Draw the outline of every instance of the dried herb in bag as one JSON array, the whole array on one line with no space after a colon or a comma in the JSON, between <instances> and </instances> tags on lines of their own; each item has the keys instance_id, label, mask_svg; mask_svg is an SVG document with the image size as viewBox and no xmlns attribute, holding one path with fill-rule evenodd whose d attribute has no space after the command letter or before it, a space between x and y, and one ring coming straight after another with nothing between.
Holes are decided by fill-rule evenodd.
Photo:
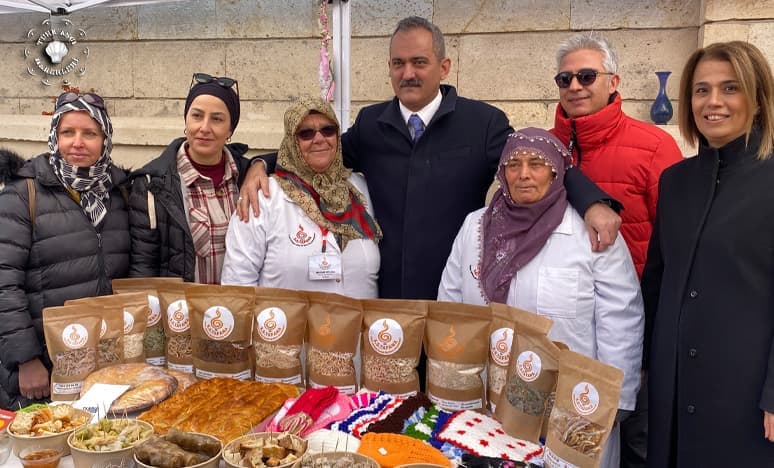
<instances>
[{"instance_id":1,"label":"dried herb in bag","mask_svg":"<svg viewBox=\"0 0 774 468\"><path fill-rule=\"evenodd\" d=\"M427 356L427 395L435 405L450 411L468 410L482 410L484 406L485 389L482 375L487 363L491 311L489 307L447 302L428 302L428 311L424 343Z\"/></svg>"},{"instance_id":2,"label":"dried herb in bag","mask_svg":"<svg viewBox=\"0 0 774 468\"><path fill-rule=\"evenodd\" d=\"M163 323L165 339L166 368L193 375L193 356L189 308L185 296L185 291L196 284L183 282L181 283L169 283L157 285L157 290L160 308L163 312L165 319Z\"/></svg>"},{"instance_id":3,"label":"dried herb in bag","mask_svg":"<svg viewBox=\"0 0 774 468\"><path fill-rule=\"evenodd\" d=\"M165 312L161 309L156 288L163 284L183 282L181 278L167 277L153 278L125 278L112 280L112 287L115 294L134 292L146 292L149 307L147 318L147 322L143 345L144 349L145 359L148 364L165 367L166 361L165 349L166 341L164 330Z\"/></svg>"},{"instance_id":4,"label":"dried herb in bag","mask_svg":"<svg viewBox=\"0 0 774 468\"><path fill-rule=\"evenodd\" d=\"M363 310L362 333L362 369L361 373L363 386L371 391L381 391L405 397L419 392L419 378L416 368L420 359L427 309L426 301L374 299L361 300Z\"/></svg>"},{"instance_id":5,"label":"dried herb in bag","mask_svg":"<svg viewBox=\"0 0 774 468\"><path fill-rule=\"evenodd\" d=\"M498 303L489 303L492 311L492 320L489 333L489 357L487 367L487 408L490 412L494 413L502 391L505 386L512 347L514 340L514 309L506 305Z\"/></svg>"},{"instance_id":6,"label":"dried herb in bag","mask_svg":"<svg viewBox=\"0 0 774 468\"><path fill-rule=\"evenodd\" d=\"M336 387L340 392L350 395L358 391L358 379L355 362L358 349L362 312L360 300L331 293L307 292L309 307L307 315L307 342L306 351L307 387L312 388L322 387L330 385Z\"/></svg>"},{"instance_id":7,"label":"dried herb in bag","mask_svg":"<svg viewBox=\"0 0 774 468\"><path fill-rule=\"evenodd\" d=\"M549 427L544 455L544 463L547 468L586 467L594 468L600 466L601 456L615 420L623 377L623 371L580 354L567 350L562 350L559 359L559 376L556 393L556 401L549 418Z\"/></svg>"},{"instance_id":8,"label":"dried herb in bag","mask_svg":"<svg viewBox=\"0 0 774 468\"><path fill-rule=\"evenodd\" d=\"M124 363L124 354L123 309L118 305L108 304L101 298L110 296L99 296L65 301L64 306L75 305L80 305L88 310L92 310L91 315L97 315L101 316L102 320L97 352L97 369Z\"/></svg>"},{"instance_id":9,"label":"dried herb in bag","mask_svg":"<svg viewBox=\"0 0 774 468\"><path fill-rule=\"evenodd\" d=\"M536 442L540 438L547 402L555 389L558 369L559 348L546 336L552 325L552 321L546 317L517 309L511 308L510 313L514 321L514 338L505 385L496 406L495 417L502 423L504 431L516 438Z\"/></svg>"},{"instance_id":10,"label":"dried herb in bag","mask_svg":"<svg viewBox=\"0 0 774 468\"><path fill-rule=\"evenodd\" d=\"M43 308L43 315L44 334L48 351L53 367L51 373L51 400L56 401L73 401L78 398L85 378L96 369L97 361L97 348L102 322L99 309L94 307L87 310L81 305Z\"/></svg>"},{"instance_id":11,"label":"dried herb in bag","mask_svg":"<svg viewBox=\"0 0 774 468\"><path fill-rule=\"evenodd\" d=\"M252 379L251 347L253 306L254 302L254 291L253 287L236 286L198 285L186 289L185 294L190 316L194 372L197 377L204 379L219 377L227 377L243 380Z\"/></svg>"},{"instance_id":12,"label":"dried herb in bag","mask_svg":"<svg viewBox=\"0 0 774 468\"><path fill-rule=\"evenodd\" d=\"M253 326L253 342L255 373L255 380L265 383L282 383L295 385L305 387L302 373L301 352L306 331L308 302L306 293L287 289L256 287Z\"/></svg>"}]
</instances>

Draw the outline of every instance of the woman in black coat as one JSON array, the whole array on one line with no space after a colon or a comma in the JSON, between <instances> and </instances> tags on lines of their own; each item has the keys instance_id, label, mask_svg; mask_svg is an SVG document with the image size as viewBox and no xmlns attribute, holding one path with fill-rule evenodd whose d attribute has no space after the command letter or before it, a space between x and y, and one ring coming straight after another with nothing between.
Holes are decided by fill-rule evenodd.
<instances>
[{"instance_id":1,"label":"woman in black coat","mask_svg":"<svg viewBox=\"0 0 774 468\"><path fill-rule=\"evenodd\" d=\"M114 166L111 159L112 126L101 97L94 94L80 94L69 92L59 96L53 116L49 138L50 152L42 154L23 164L19 157L9 152L3 153L1 170L6 176L6 186L0 194L0 407L13 410L49 396L49 374L51 366L46 350L42 326L42 308L62 305L66 300L112 293L110 280L128 275L130 245L127 208L121 185L126 177L125 171Z\"/></svg>"},{"instance_id":2,"label":"woman in black coat","mask_svg":"<svg viewBox=\"0 0 774 468\"><path fill-rule=\"evenodd\" d=\"M248 149L246 145L238 143L228 144L240 119L240 106L237 81L227 77L215 77L202 73L195 73L185 104L185 137L174 139L161 155L133 174L132 193L130 197L130 217L132 248L130 277L168 276L182 278L186 281L219 285L222 266L225 255L225 237L231 215L236 206L238 189L250 163L244 156Z\"/></svg>"},{"instance_id":3,"label":"woman in black coat","mask_svg":"<svg viewBox=\"0 0 774 468\"><path fill-rule=\"evenodd\" d=\"M681 74L679 119L681 132L690 142L699 142L699 154L663 171L656 220L642 283L645 304L649 357L648 367L650 397L648 463L649 467L774 467L774 254L774 157L774 81L770 67L760 50L747 43L737 41L710 45L693 53Z\"/></svg>"}]
</instances>

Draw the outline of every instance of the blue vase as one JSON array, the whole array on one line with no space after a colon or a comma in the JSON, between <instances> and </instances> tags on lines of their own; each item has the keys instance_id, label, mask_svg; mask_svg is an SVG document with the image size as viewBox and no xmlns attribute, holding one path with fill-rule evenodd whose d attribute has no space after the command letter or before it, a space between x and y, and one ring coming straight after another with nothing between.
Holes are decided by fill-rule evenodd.
<instances>
[{"instance_id":1,"label":"blue vase","mask_svg":"<svg viewBox=\"0 0 774 468\"><path fill-rule=\"evenodd\" d=\"M666 87L667 79L671 73L670 71L657 71L656 74L659 80L659 90L650 110L650 115L651 119L655 124L662 125L667 124L673 115L673 109L670 101L666 93Z\"/></svg>"}]
</instances>

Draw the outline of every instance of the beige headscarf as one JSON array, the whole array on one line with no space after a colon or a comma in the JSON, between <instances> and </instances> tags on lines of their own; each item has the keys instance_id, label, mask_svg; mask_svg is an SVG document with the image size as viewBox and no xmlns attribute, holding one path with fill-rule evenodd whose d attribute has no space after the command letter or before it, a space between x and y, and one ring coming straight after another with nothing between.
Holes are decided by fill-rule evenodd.
<instances>
[{"instance_id":1,"label":"beige headscarf","mask_svg":"<svg viewBox=\"0 0 774 468\"><path fill-rule=\"evenodd\" d=\"M275 177L286 194L317 224L335 233L343 252L349 240L363 238L378 241L382 236L381 229L365 208L365 197L348 180L352 171L343 166L341 138L338 134L336 152L333 162L325 172L317 173L311 169L303 158L295 133L306 116L314 112L324 115L339 127L339 122L330 104L319 98L304 97L287 109L284 118L284 136L279 149Z\"/></svg>"}]
</instances>

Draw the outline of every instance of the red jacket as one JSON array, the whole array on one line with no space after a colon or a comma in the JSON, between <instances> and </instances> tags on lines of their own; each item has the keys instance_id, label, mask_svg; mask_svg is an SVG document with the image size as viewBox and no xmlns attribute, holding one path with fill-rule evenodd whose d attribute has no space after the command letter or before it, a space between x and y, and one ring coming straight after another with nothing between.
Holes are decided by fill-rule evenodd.
<instances>
[{"instance_id":1,"label":"red jacket","mask_svg":"<svg viewBox=\"0 0 774 468\"><path fill-rule=\"evenodd\" d=\"M659 177L664 169L683 159L681 151L671 136L657 127L634 119L622 112L620 95L616 93L614 101L597 113L574 119L567 118L561 106L557 106L554 128L550 131L569 147L572 128L574 123L576 138L572 148L573 164L578 165L580 170L608 194L623 204L621 232L630 250L638 275L642 275L656 210Z\"/></svg>"}]
</instances>

